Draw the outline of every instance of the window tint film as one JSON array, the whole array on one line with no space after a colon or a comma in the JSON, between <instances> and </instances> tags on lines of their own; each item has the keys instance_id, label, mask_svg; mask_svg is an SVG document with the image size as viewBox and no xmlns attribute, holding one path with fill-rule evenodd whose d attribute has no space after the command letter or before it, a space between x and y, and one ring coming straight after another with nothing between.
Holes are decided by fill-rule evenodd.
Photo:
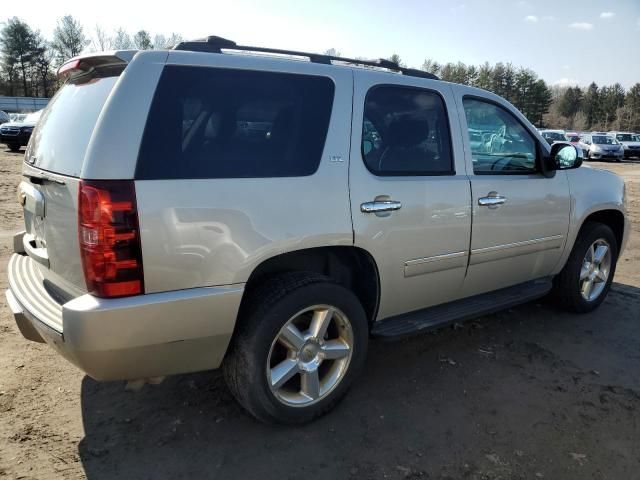
<instances>
[{"instance_id":1,"label":"window tint film","mask_svg":"<svg viewBox=\"0 0 640 480\"><path fill-rule=\"evenodd\" d=\"M446 111L443 100L437 93L414 88L391 86L374 87L366 96L362 137L362 151L365 163L370 171L377 175L430 175L453 174L450 134Z\"/></svg>"},{"instance_id":2,"label":"window tint film","mask_svg":"<svg viewBox=\"0 0 640 480\"><path fill-rule=\"evenodd\" d=\"M479 174L521 174L534 173L536 169L536 142L529 133L512 114L494 104L466 97L463 101L467 121L474 173Z\"/></svg>"},{"instance_id":3,"label":"window tint film","mask_svg":"<svg viewBox=\"0 0 640 480\"><path fill-rule=\"evenodd\" d=\"M279 73L248 71L199 67L167 66L164 70L151 107L141 146L135 177L141 179L285 177L311 175L317 170L324 146L333 103L334 85L330 78Z\"/></svg>"}]
</instances>

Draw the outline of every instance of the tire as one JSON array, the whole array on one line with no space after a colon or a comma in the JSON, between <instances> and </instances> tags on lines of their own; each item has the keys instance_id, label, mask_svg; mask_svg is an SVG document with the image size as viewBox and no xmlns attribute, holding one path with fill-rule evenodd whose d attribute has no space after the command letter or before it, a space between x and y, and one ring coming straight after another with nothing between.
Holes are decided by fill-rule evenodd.
<instances>
[{"instance_id":1,"label":"tire","mask_svg":"<svg viewBox=\"0 0 640 480\"><path fill-rule=\"evenodd\" d=\"M11 145L8 145L10 151L13 152L18 152L20 149L20 145L13 144L9 144Z\"/></svg>"},{"instance_id":2,"label":"tire","mask_svg":"<svg viewBox=\"0 0 640 480\"><path fill-rule=\"evenodd\" d=\"M224 377L229 388L239 403L256 418L267 423L294 424L306 423L328 412L339 402L361 370L365 362L368 342L368 322L363 308L354 293L325 276L304 272L296 272L273 277L252 291L243 301L236 331L223 366ZM326 335L311 336L315 325L307 319L322 318L322 310L327 310L330 306L333 312ZM295 322L298 334L303 333L303 347L299 335L294 335L291 345L296 344L294 349L283 341L284 326ZM339 346L342 357L335 359L326 358L329 342ZM295 372L290 377L273 373L283 365ZM312 382L314 366L318 374L319 382ZM278 386L273 378L290 378ZM303 330L305 323L310 323L307 330ZM315 365L320 358L320 366ZM318 385L315 389L308 385ZM331 383L335 376L336 384Z\"/></svg>"},{"instance_id":3,"label":"tire","mask_svg":"<svg viewBox=\"0 0 640 480\"><path fill-rule=\"evenodd\" d=\"M587 222L582 228L567 262L560 274L555 277L552 292L552 297L559 306L568 310L579 313L589 312L597 308L606 298L614 276L618 254L618 247L616 238L611 228L604 224L596 222ZM595 245L594 251L598 252L598 247L604 246L608 247L608 264L604 265L607 256L605 252L602 263L598 267L588 268L586 262L590 249ZM587 299L583 293L584 282L589 280L589 275L595 276L590 292L593 297ZM600 268L603 273L606 269L606 281L600 277ZM585 275L588 270L589 274L585 279L581 281L581 275Z\"/></svg>"}]
</instances>

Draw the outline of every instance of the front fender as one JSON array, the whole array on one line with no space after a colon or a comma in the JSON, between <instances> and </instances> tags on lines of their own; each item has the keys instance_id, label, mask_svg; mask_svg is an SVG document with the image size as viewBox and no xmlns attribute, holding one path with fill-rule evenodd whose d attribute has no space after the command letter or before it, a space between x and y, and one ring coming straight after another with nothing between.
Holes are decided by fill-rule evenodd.
<instances>
[{"instance_id":1,"label":"front fender","mask_svg":"<svg viewBox=\"0 0 640 480\"><path fill-rule=\"evenodd\" d=\"M570 190L571 206L569 227L565 249L561 258L553 273L557 274L562 270L572 250L581 228L585 221L594 213L609 210L619 211L625 217L623 237L619 250L621 254L626 244L630 229L630 224L626 214L625 205L624 181L621 177L609 171L584 166L580 168L566 171Z\"/></svg>"}]
</instances>

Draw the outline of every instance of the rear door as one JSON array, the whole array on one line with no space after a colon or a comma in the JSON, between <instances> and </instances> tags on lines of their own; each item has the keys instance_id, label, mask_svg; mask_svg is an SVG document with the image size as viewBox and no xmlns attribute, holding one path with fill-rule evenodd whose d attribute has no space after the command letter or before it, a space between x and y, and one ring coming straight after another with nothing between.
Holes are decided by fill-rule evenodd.
<instances>
[{"instance_id":1,"label":"rear door","mask_svg":"<svg viewBox=\"0 0 640 480\"><path fill-rule=\"evenodd\" d=\"M378 318L384 318L459 298L467 264L471 222L470 209L471 191L465 171L459 123L449 85L442 82L403 76L394 77L394 85L386 84L390 78L388 74L355 70L350 170L350 187L355 245L371 252L380 270L381 294Z\"/></svg>"},{"instance_id":2,"label":"rear door","mask_svg":"<svg viewBox=\"0 0 640 480\"><path fill-rule=\"evenodd\" d=\"M549 275L557 264L563 251L569 224L570 200L568 181L565 171L557 171L552 178L545 177L540 170L540 160L549 147L544 144L521 114L498 98L478 96L478 91L455 85L463 126L468 132L465 137L469 176L471 180L473 217L470 258L464 289L465 297L514 285ZM486 141L478 143L471 141L479 130Z\"/></svg>"}]
</instances>

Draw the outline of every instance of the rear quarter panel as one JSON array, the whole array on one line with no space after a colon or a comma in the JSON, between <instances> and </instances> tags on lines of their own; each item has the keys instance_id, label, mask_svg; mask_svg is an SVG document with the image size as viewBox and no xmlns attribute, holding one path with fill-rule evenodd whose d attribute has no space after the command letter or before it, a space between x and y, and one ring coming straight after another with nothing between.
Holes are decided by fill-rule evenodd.
<instances>
[{"instance_id":1,"label":"rear quarter panel","mask_svg":"<svg viewBox=\"0 0 640 480\"><path fill-rule=\"evenodd\" d=\"M168 64L193 65L323 75L332 78L335 84L333 110L323 154L317 172L307 177L174 180L137 180L136 185L145 277L145 291L149 293L205 286L232 284L246 282L252 272L262 261L282 253L310 247L354 244L348 192L348 165L351 122L352 76L351 70L301 62L188 52L171 52ZM329 157L340 157L343 161L331 161Z\"/></svg>"}]
</instances>

